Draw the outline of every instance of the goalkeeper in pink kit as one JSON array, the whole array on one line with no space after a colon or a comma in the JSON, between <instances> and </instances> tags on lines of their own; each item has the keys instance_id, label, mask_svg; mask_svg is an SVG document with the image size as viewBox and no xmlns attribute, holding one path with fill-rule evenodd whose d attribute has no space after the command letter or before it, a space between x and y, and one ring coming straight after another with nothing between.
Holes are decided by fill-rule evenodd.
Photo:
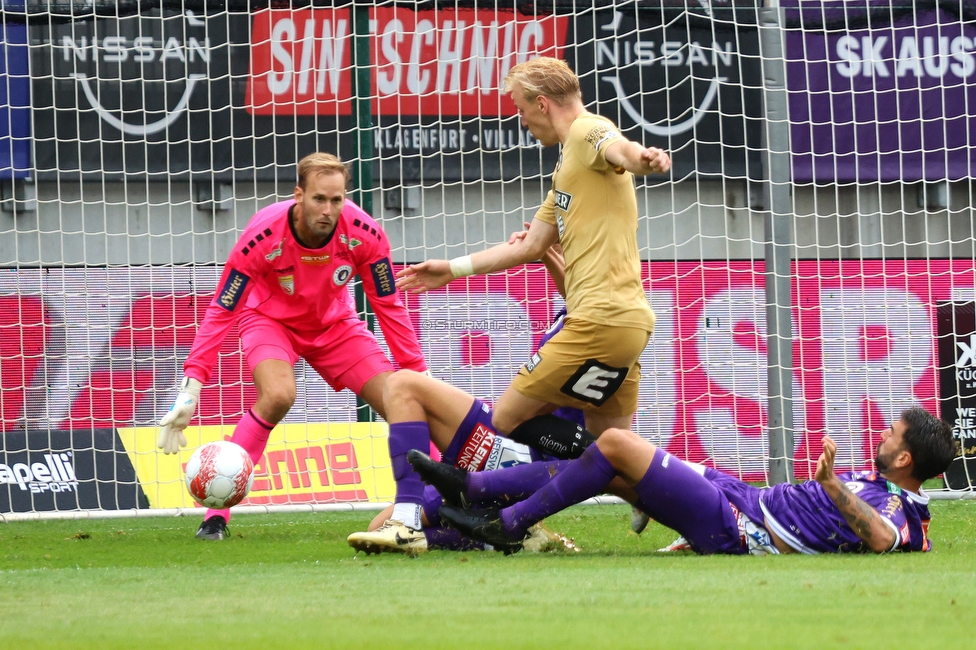
<instances>
[{"instance_id":1,"label":"goalkeeper in pink kit","mask_svg":"<svg viewBox=\"0 0 976 650\"><path fill-rule=\"evenodd\" d=\"M300 356L337 391L347 387L384 416L382 396L386 380L394 369L357 313L346 284L358 274L399 367L425 373L426 365L407 311L396 288L390 261L390 247L384 231L366 212L344 197L349 174L344 164L332 154L314 153L298 162L298 181L293 200L276 203L256 212L233 249L184 366L184 375L176 402L161 421L157 446L170 455L187 444L183 431L194 415L202 386L209 381L222 342L235 322L239 327L243 350L257 390L257 400L238 422L231 440L244 448L256 463L262 456L272 429L287 413L297 397L293 366ZM202 539L224 539L230 510L208 510L196 536Z\"/></svg>"}]
</instances>

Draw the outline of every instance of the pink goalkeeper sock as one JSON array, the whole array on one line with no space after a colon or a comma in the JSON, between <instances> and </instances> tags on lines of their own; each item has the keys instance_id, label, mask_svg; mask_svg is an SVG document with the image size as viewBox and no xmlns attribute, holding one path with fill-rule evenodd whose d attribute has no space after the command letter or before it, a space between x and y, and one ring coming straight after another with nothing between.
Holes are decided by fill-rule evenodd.
<instances>
[{"instance_id":1,"label":"pink goalkeeper sock","mask_svg":"<svg viewBox=\"0 0 976 650\"><path fill-rule=\"evenodd\" d=\"M230 440L245 449L255 464L260 460L266 447L271 431L275 425L264 420L254 413L253 409L249 409L237 424ZM215 515L222 516L228 524L231 518L230 509L218 510L208 509L205 514L205 520Z\"/></svg>"}]
</instances>

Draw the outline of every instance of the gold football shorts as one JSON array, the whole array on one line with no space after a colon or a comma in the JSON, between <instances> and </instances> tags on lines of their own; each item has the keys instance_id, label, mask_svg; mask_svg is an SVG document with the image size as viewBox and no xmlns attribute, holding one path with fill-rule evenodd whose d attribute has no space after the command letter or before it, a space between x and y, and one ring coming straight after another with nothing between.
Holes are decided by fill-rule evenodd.
<instances>
[{"instance_id":1,"label":"gold football shorts","mask_svg":"<svg viewBox=\"0 0 976 650\"><path fill-rule=\"evenodd\" d=\"M541 347L519 371L512 383L514 390L527 397L561 406L573 407L611 417L632 414L637 410L640 370L639 358L649 342L650 333L640 328L613 327L572 318L567 318L562 329Z\"/></svg>"}]
</instances>

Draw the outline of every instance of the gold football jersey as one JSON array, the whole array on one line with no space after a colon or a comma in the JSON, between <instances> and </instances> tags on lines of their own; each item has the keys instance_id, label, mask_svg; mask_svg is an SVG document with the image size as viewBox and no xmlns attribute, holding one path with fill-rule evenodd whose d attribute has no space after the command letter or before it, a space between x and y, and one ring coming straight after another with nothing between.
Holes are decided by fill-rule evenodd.
<instances>
[{"instance_id":1,"label":"gold football jersey","mask_svg":"<svg viewBox=\"0 0 976 650\"><path fill-rule=\"evenodd\" d=\"M653 331L655 316L647 301L641 279L641 268L637 245L637 203L633 175L629 172L617 173L604 157L607 147L622 138L616 126L607 118L585 112L573 122L557 163L550 192L535 217L557 227L566 262L565 278L567 311L570 317L612 326L633 327Z\"/></svg>"}]
</instances>

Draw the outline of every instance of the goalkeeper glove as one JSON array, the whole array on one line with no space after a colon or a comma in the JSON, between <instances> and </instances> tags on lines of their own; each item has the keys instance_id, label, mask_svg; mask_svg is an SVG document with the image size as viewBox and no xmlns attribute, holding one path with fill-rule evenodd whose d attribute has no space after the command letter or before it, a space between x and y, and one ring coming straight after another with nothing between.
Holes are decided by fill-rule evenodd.
<instances>
[{"instance_id":1,"label":"goalkeeper glove","mask_svg":"<svg viewBox=\"0 0 976 650\"><path fill-rule=\"evenodd\" d=\"M187 443L183 430L187 427L192 418L199 400L202 386L201 381L188 377L184 377L176 401L170 410L158 423L161 428L157 442L157 447L163 450L164 454L173 454L178 453L180 447L185 447Z\"/></svg>"}]
</instances>

